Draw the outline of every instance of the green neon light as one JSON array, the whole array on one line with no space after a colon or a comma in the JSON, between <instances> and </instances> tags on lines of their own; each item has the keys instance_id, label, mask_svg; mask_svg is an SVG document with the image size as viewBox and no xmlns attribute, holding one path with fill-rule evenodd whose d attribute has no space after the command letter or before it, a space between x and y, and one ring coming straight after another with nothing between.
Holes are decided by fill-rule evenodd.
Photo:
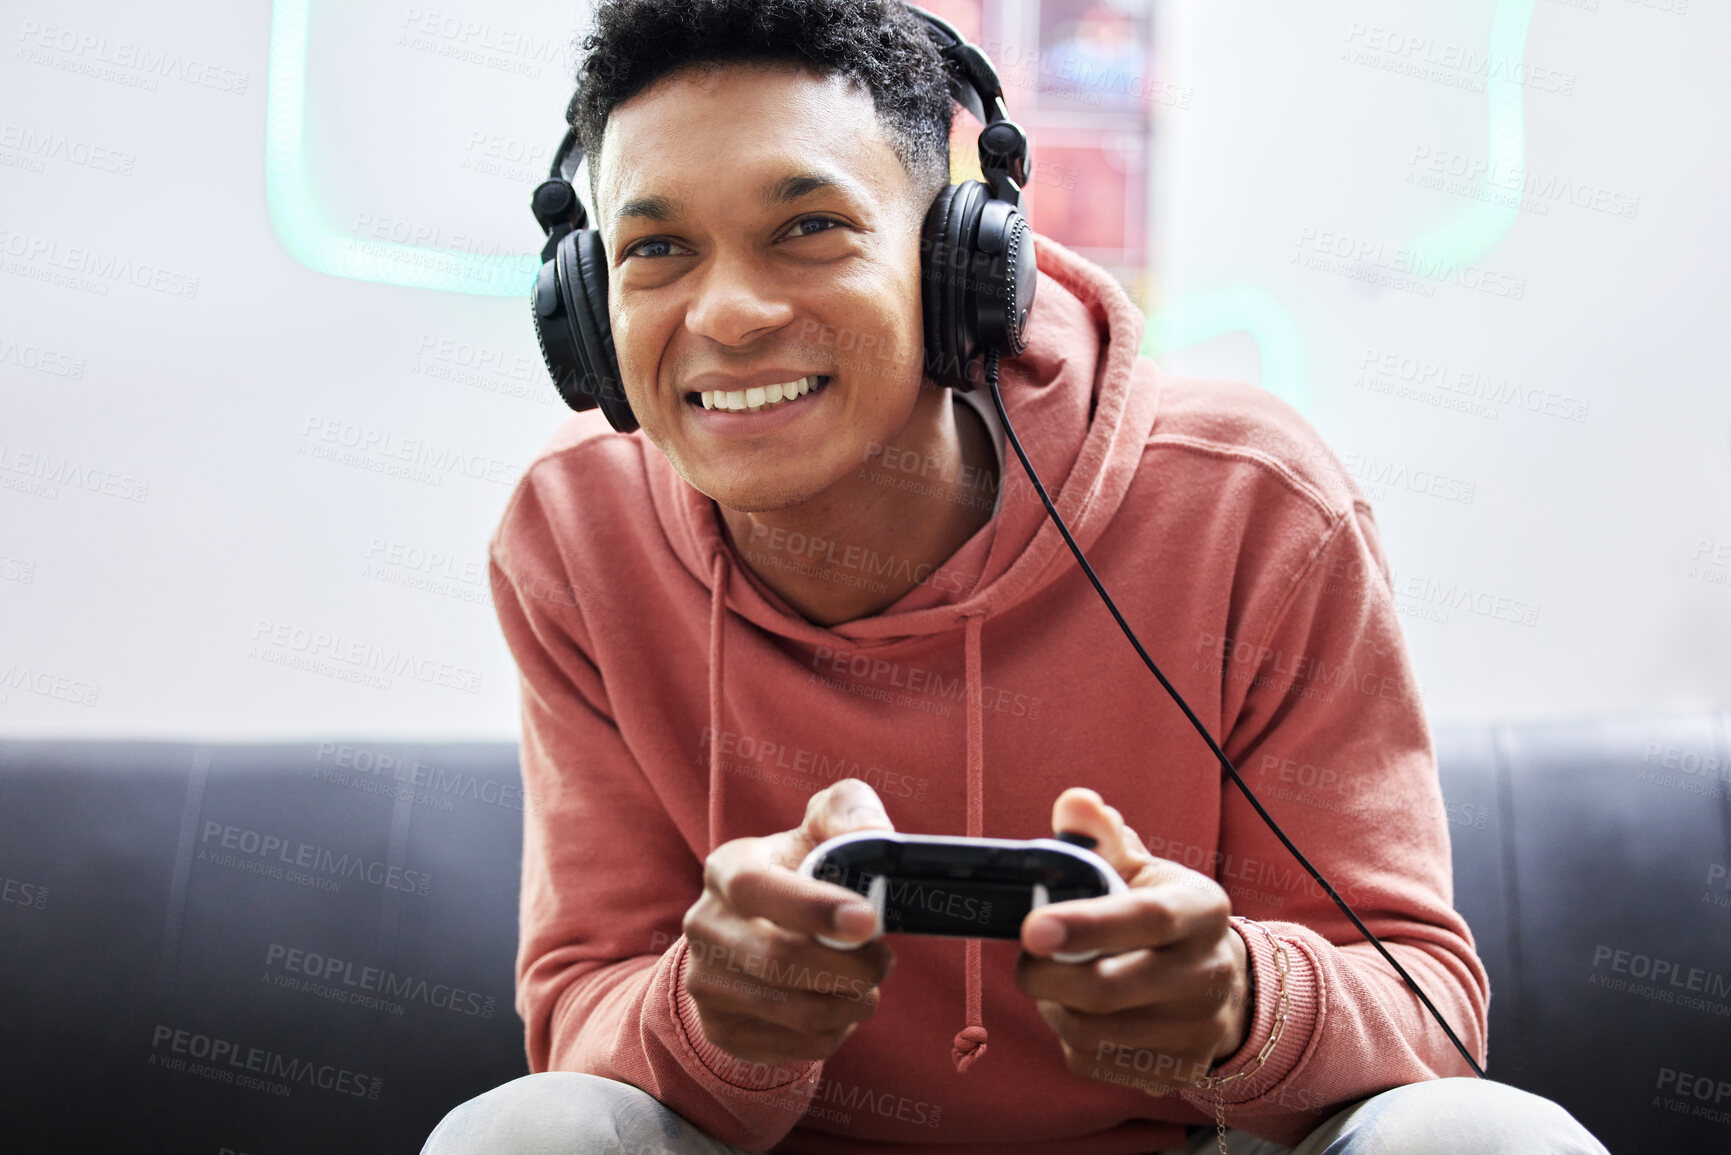
<instances>
[{"instance_id":1,"label":"green neon light","mask_svg":"<svg viewBox=\"0 0 1731 1155\"><path fill-rule=\"evenodd\" d=\"M1261 358L1263 387L1304 413L1309 404L1307 363L1302 340L1292 316L1276 298L1264 289L1250 286L1235 286L1194 294L1148 315L1140 352L1157 358L1233 332L1247 332L1256 344Z\"/></svg>"},{"instance_id":2,"label":"green neon light","mask_svg":"<svg viewBox=\"0 0 1731 1155\"><path fill-rule=\"evenodd\" d=\"M538 254L476 254L347 236L329 226L316 211L304 162L309 0L276 0L273 5L267 88L265 175L268 212L278 238L293 258L308 268L330 275L377 283L491 296L527 296L541 263Z\"/></svg>"},{"instance_id":3,"label":"green neon light","mask_svg":"<svg viewBox=\"0 0 1731 1155\"><path fill-rule=\"evenodd\" d=\"M1502 241L1518 217L1520 196L1525 187L1524 112L1522 88L1515 78L1524 62L1525 40L1536 0L1500 0L1493 17L1486 69L1486 98L1488 117L1487 149L1490 158L1481 181L1481 196L1449 220L1417 236L1409 245L1414 257L1413 272L1437 279L1483 258ZM1514 204L1496 203L1513 198Z\"/></svg>"}]
</instances>

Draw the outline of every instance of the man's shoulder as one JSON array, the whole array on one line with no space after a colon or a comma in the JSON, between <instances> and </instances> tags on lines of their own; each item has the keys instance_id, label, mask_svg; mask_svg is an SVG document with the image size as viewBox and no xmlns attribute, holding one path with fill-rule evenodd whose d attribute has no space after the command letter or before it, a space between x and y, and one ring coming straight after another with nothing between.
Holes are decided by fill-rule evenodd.
<instances>
[{"instance_id":1,"label":"man's shoulder","mask_svg":"<svg viewBox=\"0 0 1731 1155\"><path fill-rule=\"evenodd\" d=\"M568 415L534 454L514 490L492 536L490 551L500 562L565 546L597 532L608 537L651 508L643 436L618 434L597 409Z\"/></svg>"},{"instance_id":2,"label":"man's shoulder","mask_svg":"<svg viewBox=\"0 0 1731 1155\"><path fill-rule=\"evenodd\" d=\"M1306 417L1286 401L1259 386L1234 380L1178 376L1165 373L1143 360L1138 366L1157 377L1160 405L1143 452L1167 457L1159 468L1168 475L1179 467L1220 475L1248 471L1290 491L1330 520L1367 504L1361 491L1341 460Z\"/></svg>"}]
</instances>

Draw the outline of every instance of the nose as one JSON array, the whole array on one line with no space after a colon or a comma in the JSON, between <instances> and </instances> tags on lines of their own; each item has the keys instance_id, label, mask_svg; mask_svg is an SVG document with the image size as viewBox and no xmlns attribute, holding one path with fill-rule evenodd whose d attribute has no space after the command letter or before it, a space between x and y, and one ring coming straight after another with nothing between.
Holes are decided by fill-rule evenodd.
<instances>
[{"instance_id":1,"label":"nose","mask_svg":"<svg viewBox=\"0 0 1731 1155\"><path fill-rule=\"evenodd\" d=\"M725 346L743 345L789 324L795 313L792 303L781 297L776 281L744 255L721 252L714 256L703 271L686 314L686 328L695 334Z\"/></svg>"}]
</instances>

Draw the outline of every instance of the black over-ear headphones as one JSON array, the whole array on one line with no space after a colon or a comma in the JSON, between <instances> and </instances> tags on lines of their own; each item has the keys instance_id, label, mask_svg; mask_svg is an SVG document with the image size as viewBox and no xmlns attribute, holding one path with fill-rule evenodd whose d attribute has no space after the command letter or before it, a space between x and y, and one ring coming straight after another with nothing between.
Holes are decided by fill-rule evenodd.
<instances>
[{"instance_id":1,"label":"black over-ear headphones","mask_svg":"<svg viewBox=\"0 0 1731 1155\"><path fill-rule=\"evenodd\" d=\"M936 383L966 392L984 382L982 360L990 353L1013 357L1023 352L1037 279L1032 241L1019 203L1028 172L1028 140L1022 129L1008 118L999 77L986 55L942 19L909 4L909 10L924 21L948 72L952 96L985 125L977 142L984 181L967 180L941 190L925 216L921 240L924 370ZM607 308L608 270L600 234L589 223L571 180L584 155L574 127L564 135L547 179L532 193L532 209L547 238L532 298L534 324L546 364L563 400L575 411L600 407L616 431L629 432L639 427L621 382Z\"/></svg>"}]
</instances>

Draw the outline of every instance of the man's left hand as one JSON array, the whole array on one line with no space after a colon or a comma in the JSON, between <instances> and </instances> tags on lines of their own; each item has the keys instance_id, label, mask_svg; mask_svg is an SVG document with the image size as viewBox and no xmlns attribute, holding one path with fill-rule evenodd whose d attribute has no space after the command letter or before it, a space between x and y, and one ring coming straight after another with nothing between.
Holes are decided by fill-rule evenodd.
<instances>
[{"instance_id":1,"label":"man's left hand","mask_svg":"<svg viewBox=\"0 0 1731 1155\"><path fill-rule=\"evenodd\" d=\"M1016 977L1020 990L1037 1000L1039 1011L1061 1040L1068 1068L1075 1074L1138 1087L1158 1096L1188 1083L1242 1046L1250 1023L1248 958L1244 941L1229 922L1230 900L1213 879L1148 852L1136 832L1093 789L1070 788L1057 798L1053 813L1054 832L1080 832L1096 839L1095 852L1117 869L1131 889L1125 894L1061 902L1030 913L1023 924ZM1048 956L1099 949L1103 955L1085 963L1060 963Z\"/></svg>"}]
</instances>

